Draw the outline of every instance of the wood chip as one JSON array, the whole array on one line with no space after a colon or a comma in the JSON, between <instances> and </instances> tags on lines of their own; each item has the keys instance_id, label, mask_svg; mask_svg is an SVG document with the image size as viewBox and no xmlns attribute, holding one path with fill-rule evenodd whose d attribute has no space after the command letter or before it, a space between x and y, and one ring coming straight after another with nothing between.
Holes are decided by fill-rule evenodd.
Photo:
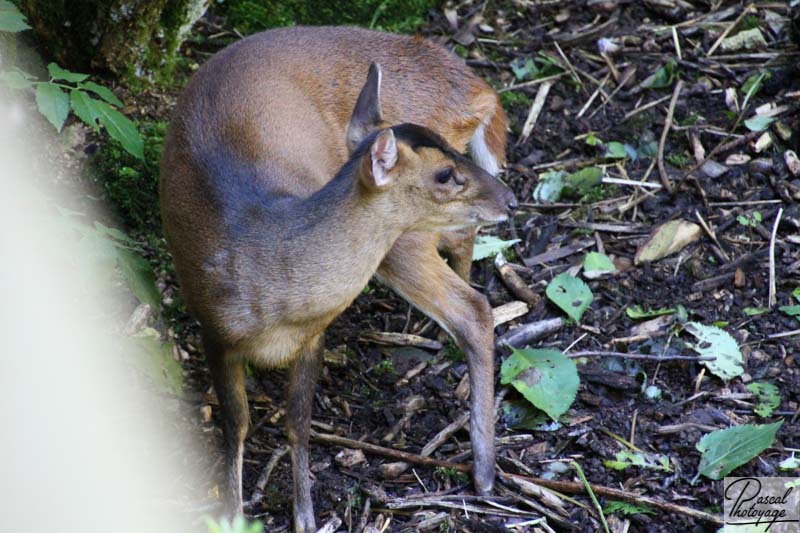
<instances>
[{"instance_id":1,"label":"wood chip","mask_svg":"<svg viewBox=\"0 0 800 533\"><path fill-rule=\"evenodd\" d=\"M529 305L522 301L512 301L493 309L494 327L495 327L508 322L525 314L529 311Z\"/></svg>"},{"instance_id":2,"label":"wood chip","mask_svg":"<svg viewBox=\"0 0 800 533\"><path fill-rule=\"evenodd\" d=\"M732 154L725 159L725 164L730 166L746 164L752 159L749 155L741 153L736 154Z\"/></svg>"},{"instance_id":3,"label":"wood chip","mask_svg":"<svg viewBox=\"0 0 800 533\"><path fill-rule=\"evenodd\" d=\"M784 160L788 168L792 175L796 177L800 177L800 159L796 153L792 150L788 150L784 152Z\"/></svg>"}]
</instances>

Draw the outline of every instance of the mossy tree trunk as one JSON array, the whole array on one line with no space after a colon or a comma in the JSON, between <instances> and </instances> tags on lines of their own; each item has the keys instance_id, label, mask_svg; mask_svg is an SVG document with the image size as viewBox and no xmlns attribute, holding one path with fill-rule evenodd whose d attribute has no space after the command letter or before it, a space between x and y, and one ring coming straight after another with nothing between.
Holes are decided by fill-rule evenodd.
<instances>
[{"instance_id":1,"label":"mossy tree trunk","mask_svg":"<svg viewBox=\"0 0 800 533\"><path fill-rule=\"evenodd\" d=\"M33 29L61 65L77 70L93 69L108 70L124 78L132 77L156 80L169 76L178 49L192 25L206 10L210 0L17 0Z\"/></svg>"}]
</instances>

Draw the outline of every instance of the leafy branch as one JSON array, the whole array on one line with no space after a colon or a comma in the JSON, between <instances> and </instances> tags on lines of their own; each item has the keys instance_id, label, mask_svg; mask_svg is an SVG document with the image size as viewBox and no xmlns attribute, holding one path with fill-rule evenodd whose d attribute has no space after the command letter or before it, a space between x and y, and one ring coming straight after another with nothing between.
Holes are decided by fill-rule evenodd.
<instances>
[{"instance_id":1,"label":"leafy branch","mask_svg":"<svg viewBox=\"0 0 800 533\"><path fill-rule=\"evenodd\" d=\"M23 70L16 67L9 70L0 72L0 81L11 89L18 90L34 89L37 106L42 115L60 132L71 110L82 121L93 128L98 133L102 125L110 136L121 144L124 149L139 159L144 159L144 143L135 125L117 109L124 105L110 89L88 80L89 75L66 70L51 62L48 67L49 81L37 81L35 77ZM0 0L0 31L15 33L29 28L23 14L12 4L5 0Z\"/></svg>"}]
</instances>

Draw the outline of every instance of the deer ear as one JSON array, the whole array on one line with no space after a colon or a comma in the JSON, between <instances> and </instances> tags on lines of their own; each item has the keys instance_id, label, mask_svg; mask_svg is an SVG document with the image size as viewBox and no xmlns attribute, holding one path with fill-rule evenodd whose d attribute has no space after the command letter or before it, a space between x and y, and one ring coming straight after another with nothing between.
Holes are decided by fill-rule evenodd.
<instances>
[{"instance_id":1,"label":"deer ear","mask_svg":"<svg viewBox=\"0 0 800 533\"><path fill-rule=\"evenodd\" d=\"M387 187L391 184L392 180L388 173L396 166L398 156L396 140L393 131L387 128L376 137L370 149L370 160L369 183L370 187L378 189L383 189Z\"/></svg>"},{"instance_id":2,"label":"deer ear","mask_svg":"<svg viewBox=\"0 0 800 533\"><path fill-rule=\"evenodd\" d=\"M381 67L375 62L371 62L366 81L358 97L347 129L346 140L348 150L352 153L364 138L377 129L381 127L383 116L380 103Z\"/></svg>"}]
</instances>

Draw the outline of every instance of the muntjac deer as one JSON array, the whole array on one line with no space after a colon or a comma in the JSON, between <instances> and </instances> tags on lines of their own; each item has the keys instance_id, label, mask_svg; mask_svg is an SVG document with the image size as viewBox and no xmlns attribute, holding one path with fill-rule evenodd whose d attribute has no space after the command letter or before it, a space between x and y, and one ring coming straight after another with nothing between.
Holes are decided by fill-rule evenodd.
<instances>
[{"instance_id":1,"label":"muntjac deer","mask_svg":"<svg viewBox=\"0 0 800 533\"><path fill-rule=\"evenodd\" d=\"M242 512L241 479L243 443L249 425L244 360L266 367L289 365L287 425L294 475L294 530L315 531L307 448L311 410L326 326L352 302L374 273L453 336L466 353L471 387L471 440L474 459L473 480L478 493L489 493L494 483L493 322L488 300L467 283L476 226L503 221L517 204L512 192L493 176L504 162L506 119L495 93L456 57L427 40L350 28L296 28L268 31L240 41L215 55L195 74L179 102L163 150L160 193L163 224L188 309L201 324L205 352L221 407L228 479L227 499L232 511ZM472 160L460 155L468 146Z\"/></svg>"}]
</instances>

